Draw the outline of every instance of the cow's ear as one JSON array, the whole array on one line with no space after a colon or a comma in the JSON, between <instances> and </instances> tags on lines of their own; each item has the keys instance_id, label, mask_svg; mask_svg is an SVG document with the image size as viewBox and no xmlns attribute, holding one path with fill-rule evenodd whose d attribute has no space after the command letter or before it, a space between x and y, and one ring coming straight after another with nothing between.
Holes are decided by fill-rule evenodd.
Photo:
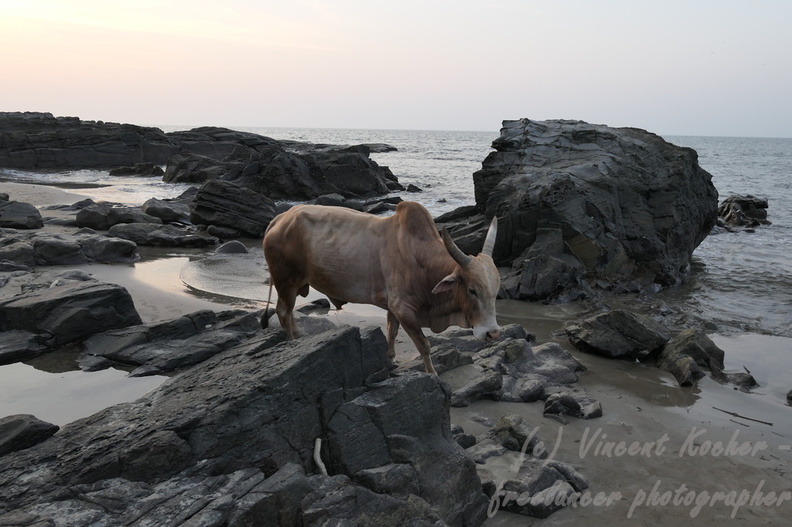
<instances>
[{"instance_id":1,"label":"cow's ear","mask_svg":"<svg viewBox=\"0 0 792 527\"><path fill-rule=\"evenodd\" d=\"M457 282L457 278L455 274L452 274L447 276L442 280L433 288L432 293L437 294L449 291L455 286Z\"/></svg>"}]
</instances>

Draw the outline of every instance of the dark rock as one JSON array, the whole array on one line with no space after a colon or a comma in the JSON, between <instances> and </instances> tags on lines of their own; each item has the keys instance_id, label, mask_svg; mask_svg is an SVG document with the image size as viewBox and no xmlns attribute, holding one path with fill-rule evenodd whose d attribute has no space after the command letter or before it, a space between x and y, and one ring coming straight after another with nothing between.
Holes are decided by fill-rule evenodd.
<instances>
[{"instance_id":1,"label":"dark rock","mask_svg":"<svg viewBox=\"0 0 792 527\"><path fill-rule=\"evenodd\" d=\"M41 215L36 207L28 203L4 200L0 200L0 228L37 229L43 227L43 220Z\"/></svg>"},{"instance_id":2,"label":"dark rock","mask_svg":"<svg viewBox=\"0 0 792 527\"><path fill-rule=\"evenodd\" d=\"M314 337L306 337L267 348L255 336L170 379L139 401L117 405L63 427L57 435L31 448L0 457L0 490L7 513L0 513L0 523L20 522L20 516L47 524L145 524L256 525L380 524L385 525L482 525L487 503L472 461L451 437L446 393L437 379L420 373L369 385L366 380L387 369L385 338L362 340L358 328L346 328ZM317 471L313 456L316 437L324 439L320 455L332 472L355 466L357 472L307 476ZM361 414L360 428L344 418ZM34 476L38 485L28 483Z\"/></svg>"},{"instance_id":3,"label":"dark rock","mask_svg":"<svg viewBox=\"0 0 792 527\"><path fill-rule=\"evenodd\" d=\"M37 265L71 265L85 263L89 260L83 253L81 246L78 242L70 237L46 236L40 236L33 239L33 248Z\"/></svg>"},{"instance_id":4,"label":"dark rock","mask_svg":"<svg viewBox=\"0 0 792 527\"><path fill-rule=\"evenodd\" d=\"M477 440L475 436L471 434L465 433L464 429L460 425L456 424L451 424L451 432L454 439L461 447L466 449L476 444Z\"/></svg>"},{"instance_id":5,"label":"dark rock","mask_svg":"<svg viewBox=\"0 0 792 527\"><path fill-rule=\"evenodd\" d=\"M193 223L198 224L216 225L237 230L250 237L260 238L269 224L276 215L275 205L273 201L264 195L233 183L216 180L209 180L201 186L191 208L190 218Z\"/></svg>"},{"instance_id":6,"label":"dark rock","mask_svg":"<svg viewBox=\"0 0 792 527\"><path fill-rule=\"evenodd\" d=\"M59 427L53 424L42 421L31 415L14 415L0 418L0 456L16 451L28 448L41 442L47 439L57 432Z\"/></svg>"},{"instance_id":7,"label":"dark rock","mask_svg":"<svg viewBox=\"0 0 792 527\"><path fill-rule=\"evenodd\" d=\"M161 165L168 164L162 179L167 182L185 182L201 184L213 180L225 180L275 199L309 200L325 194L337 193L345 197L369 197L403 189L391 171L370 159L371 146L349 146L320 145L289 141L279 141L252 133L213 127L205 127L165 134L160 129L121 124L85 121L72 117L55 117L46 113L30 113L0 112L0 167L36 169L112 168L114 174L157 175ZM378 150L391 148L381 145L371 145Z\"/></svg>"},{"instance_id":8,"label":"dark rock","mask_svg":"<svg viewBox=\"0 0 792 527\"><path fill-rule=\"evenodd\" d=\"M630 128L613 128L576 121L533 121L524 119L504 122L500 137L493 142L494 152L488 155L481 170L474 174L476 205L486 218L499 216L499 227L494 256L497 264L514 266L503 288L510 297L521 299L555 298L569 289L603 288L616 291L632 291L655 284L666 286L677 283L688 265L693 251L709 233L717 218L717 192L711 181L711 175L699 167L695 150L675 146L646 131Z\"/></svg>"},{"instance_id":9,"label":"dark rock","mask_svg":"<svg viewBox=\"0 0 792 527\"><path fill-rule=\"evenodd\" d=\"M9 168L32 169L57 169L112 168L146 162L164 164L175 149L162 130L125 124L83 121L75 117L54 117L49 113L27 112L0 112L0 166Z\"/></svg>"},{"instance_id":10,"label":"dark rock","mask_svg":"<svg viewBox=\"0 0 792 527\"><path fill-rule=\"evenodd\" d=\"M25 267L31 267L35 265L35 252L32 244L28 241L15 238L8 238L4 239L0 239L0 260L11 262L17 265Z\"/></svg>"},{"instance_id":11,"label":"dark rock","mask_svg":"<svg viewBox=\"0 0 792 527\"><path fill-rule=\"evenodd\" d=\"M316 335L333 329L337 327L335 323L326 317L305 315L302 311L294 310L294 321L300 335ZM262 327L277 329L283 329L276 314L273 314L269 319L266 325L262 325Z\"/></svg>"},{"instance_id":12,"label":"dark rock","mask_svg":"<svg viewBox=\"0 0 792 527\"><path fill-rule=\"evenodd\" d=\"M361 210L370 214L380 214L388 212L393 212L395 209L397 204L403 200L399 196L394 198L389 198L370 200L362 203Z\"/></svg>"},{"instance_id":13,"label":"dark rock","mask_svg":"<svg viewBox=\"0 0 792 527\"><path fill-rule=\"evenodd\" d=\"M8 193L0 192L0 201L9 201L9 195Z\"/></svg>"},{"instance_id":14,"label":"dark rock","mask_svg":"<svg viewBox=\"0 0 792 527\"><path fill-rule=\"evenodd\" d=\"M117 263L132 263L138 259L137 246L133 241L116 237L110 235L106 236L83 233L74 235L75 240L79 243L82 252L89 261L108 264Z\"/></svg>"},{"instance_id":15,"label":"dark rock","mask_svg":"<svg viewBox=\"0 0 792 527\"><path fill-rule=\"evenodd\" d=\"M689 329L679 333L665 345L657 360L658 367L672 373L677 380L680 386L690 386L694 384L705 375L704 370L723 371L725 352L716 346L703 331L695 329Z\"/></svg>"},{"instance_id":16,"label":"dark rock","mask_svg":"<svg viewBox=\"0 0 792 527\"><path fill-rule=\"evenodd\" d=\"M25 361L35 357L49 350L43 342L44 339L42 335L23 330L9 330L3 332L0 341L0 365Z\"/></svg>"},{"instance_id":17,"label":"dark rock","mask_svg":"<svg viewBox=\"0 0 792 527\"><path fill-rule=\"evenodd\" d=\"M589 419L603 416L601 404L592 398L583 394L568 392L552 393L545 401L544 415L570 416L583 419Z\"/></svg>"},{"instance_id":18,"label":"dark rock","mask_svg":"<svg viewBox=\"0 0 792 527\"><path fill-rule=\"evenodd\" d=\"M0 331L23 330L42 335L48 346L57 346L82 340L95 333L106 330L141 323L140 318L126 289L118 285L92 281L90 282L70 282L60 286L37 290L0 301Z\"/></svg>"},{"instance_id":19,"label":"dark rock","mask_svg":"<svg viewBox=\"0 0 792 527\"><path fill-rule=\"evenodd\" d=\"M144 203L141 208L142 212L150 216L158 218L164 223L182 223L186 224L190 223L190 213L189 202L186 200L160 200L155 198L151 198Z\"/></svg>"},{"instance_id":20,"label":"dark rock","mask_svg":"<svg viewBox=\"0 0 792 527\"><path fill-rule=\"evenodd\" d=\"M719 206L718 211L718 215L721 221L728 227L747 227L751 228L771 224L767 219L768 200L763 198L757 198L751 195L741 196L732 195L722 201Z\"/></svg>"},{"instance_id":21,"label":"dark rock","mask_svg":"<svg viewBox=\"0 0 792 527\"><path fill-rule=\"evenodd\" d=\"M136 244L127 240L100 235L84 233L79 233L72 236L61 234L37 234L9 241L8 245L0 245L0 259L14 262L18 265L29 267L35 265L71 265L89 262L110 263L127 263L134 262L138 257Z\"/></svg>"},{"instance_id":22,"label":"dark rock","mask_svg":"<svg viewBox=\"0 0 792 527\"><path fill-rule=\"evenodd\" d=\"M200 184L212 179L222 179L229 174L238 175L244 167L244 163L237 161L222 161L212 157L190 153L180 153L173 156L169 161L163 179L167 183L191 183Z\"/></svg>"},{"instance_id":23,"label":"dark rock","mask_svg":"<svg viewBox=\"0 0 792 527\"><path fill-rule=\"evenodd\" d=\"M645 316L621 310L612 310L578 322L568 324L565 329L570 342L578 349L585 352L598 354L606 357L630 360L640 360L659 350L670 340L670 336L665 328L660 324Z\"/></svg>"},{"instance_id":24,"label":"dark rock","mask_svg":"<svg viewBox=\"0 0 792 527\"><path fill-rule=\"evenodd\" d=\"M214 237L195 234L193 230L172 225L164 225L160 223L119 223L109 228L108 235L133 242L140 246L175 247L203 247L216 245L219 241Z\"/></svg>"},{"instance_id":25,"label":"dark rock","mask_svg":"<svg viewBox=\"0 0 792 527\"><path fill-rule=\"evenodd\" d=\"M394 146L382 143L365 143L360 145L368 149L369 152L374 153L380 153L395 152L399 150Z\"/></svg>"},{"instance_id":26,"label":"dark rock","mask_svg":"<svg viewBox=\"0 0 792 527\"><path fill-rule=\"evenodd\" d=\"M476 442L472 447L467 448L468 455L470 455L474 462L480 465L485 464L489 458L499 458L504 456L508 453L508 449L493 439L485 437L481 440Z\"/></svg>"},{"instance_id":27,"label":"dark rock","mask_svg":"<svg viewBox=\"0 0 792 527\"><path fill-rule=\"evenodd\" d=\"M483 222L483 216L480 215L478 207L474 206L464 206L443 214L435 218L435 222L438 224L445 224L467 219L476 216ZM456 243L456 236L453 237ZM473 251L466 251L469 253Z\"/></svg>"},{"instance_id":28,"label":"dark rock","mask_svg":"<svg viewBox=\"0 0 792 527\"><path fill-rule=\"evenodd\" d=\"M534 451L535 447L542 441L537 434L539 427L532 426L524 420L521 416L514 414L507 414L498 420L495 425L487 434L505 448L512 451L524 453L538 458L543 459L548 457L548 451L538 448Z\"/></svg>"},{"instance_id":29,"label":"dark rock","mask_svg":"<svg viewBox=\"0 0 792 527\"><path fill-rule=\"evenodd\" d=\"M451 436L446 394L436 378L422 374L412 374L389 379L377 385L377 389L363 394L351 401L340 405L328 424L329 466L341 468L344 473L353 473L393 463L408 464L420 486L420 497L433 505L441 517L450 525L463 525L472 512L478 521L483 520L484 503L480 484L475 476L475 466ZM443 496L442 488L453 488L461 500L455 503ZM397 415L411 415L410 419L401 422L386 418L392 411ZM385 437L385 444L372 441L372 437Z\"/></svg>"},{"instance_id":30,"label":"dark rock","mask_svg":"<svg viewBox=\"0 0 792 527\"><path fill-rule=\"evenodd\" d=\"M473 364L468 367L460 368L469 380L461 387L454 390L451 397L451 405L455 407L463 407L468 406L474 401L487 397L495 397L501 389L503 385L503 376L499 373Z\"/></svg>"},{"instance_id":31,"label":"dark rock","mask_svg":"<svg viewBox=\"0 0 792 527\"><path fill-rule=\"evenodd\" d=\"M9 273L21 272L25 273L30 272L32 268L31 266L14 262L4 259L0 259L0 272L11 272ZM2 283L0 286L1 287L6 283ZM8 279L8 275L4 278Z\"/></svg>"},{"instance_id":32,"label":"dark rock","mask_svg":"<svg viewBox=\"0 0 792 527\"><path fill-rule=\"evenodd\" d=\"M76 222L79 227L85 227L98 230L107 230L114 225L122 223L157 223L162 224L162 219L146 214L141 211L139 207L129 207L113 206L111 203L102 202L82 208L76 215Z\"/></svg>"},{"instance_id":33,"label":"dark rock","mask_svg":"<svg viewBox=\"0 0 792 527\"><path fill-rule=\"evenodd\" d=\"M260 333L259 322L254 314L242 311L230 311L218 313L210 311L199 311L164 323L120 328L93 335L84 342L80 363L86 369L95 370L108 367L114 364L143 367L136 375L162 373L183 369L203 361ZM261 346L270 347L285 340L284 336L274 331L260 336Z\"/></svg>"},{"instance_id":34,"label":"dark rock","mask_svg":"<svg viewBox=\"0 0 792 527\"><path fill-rule=\"evenodd\" d=\"M490 497L489 512L493 514L497 511L502 510L517 514L539 518L544 518L574 502L575 496L590 487L587 478L578 472L570 465L555 460L544 461L516 452L508 452L497 459L500 464L507 463L511 467L518 467L509 472L506 478L497 476L501 471L494 467L490 468L489 461L478 467L483 486Z\"/></svg>"},{"instance_id":35,"label":"dark rock","mask_svg":"<svg viewBox=\"0 0 792 527\"><path fill-rule=\"evenodd\" d=\"M406 188L406 192L416 193L424 191L420 188L413 184L408 184Z\"/></svg>"},{"instance_id":36,"label":"dark rock","mask_svg":"<svg viewBox=\"0 0 792 527\"><path fill-rule=\"evenodd\" d=\"M400 499L391 495L378 493L352 483L349 478L343 475L329 477L313 476L310 481L317 489L306 496L301 503L303 511L302 520L306 526L340 525L366 525L389 526L413 525L423 527L448 525L436 511L424 500L411 493L405 499Z\"/></svg>"},{"instance_id":37,"label":"dark rock","mask_svg":"<svg viewBox=\"0 0 792 527\"><path fill-rule=\"evenodd\" d=\"M114 176L130 176L153 177L163 177L165 173L160 165L152 163L139 163L131 166L123 166L109 170L109 175Z\"/></svg>"},{"instance_id":38,"label":"dark rock","mask_svg":"<svg viewBox=\"0 0 792 527\"><path fill-rule=\"evenodd\" d=\"M335 193L331 194L328 194L317 197L313 202L318 205L329 206L343 206L345 199L342 195Z\"/></svg>"},{"instance_id":39,"label":"dark rock","mask_svg":"<svg viewBox=\"0 0 792 527\"><path fill-rule=\"evenodd\" d=\"M787 399L787 403L788 405L792 405L792 390L789 391L786 398Z\"/></svg>"},{"instance_id":40,"label":"dark rock","mask_svg":"<svg viewBox=\"0 0 792 527\"><path fill-rule=\"evenodd\" d=\"M513 333L516 337L508 337L496 343L491 343L473 355L473 364L454 371L454 376L463 380L453 380L452 406L466 406L476 399L487 398L512 402L531 402L542 399L549 388L564 387L577 381L577 372L585 369L577 360L555 343L549 343L533 348L525 338L525 330L515 324L516 328L505 327L505 333Z\"/></svg>"},{"instance_id":41,"label":"dark rock","mask_svg":"<svg viewBox=\"0 0 792 527\"><path fill-rule=\"evenodd\" d=\"M204 127L186 132L169 134L171 140L181 145L182 152L171 160L166 171L165 180L200 183L216 179L229 181L276 199L310 200L326 194L337 193L345 197L379 195L387 193L392 186L399 186L397 180L387 167L381 167L369 157L370 149L362 146L353 147L309 144L292 141L278 141L258 135L219 128Z\"/></svg>"},{"instance_id":42,"label":"dark rock","mask_svg":"<svg viewBox=\"0 0 792 527\"><path fill-rule=\"evenodd\" d=\"M418 486L418 475L413 467L406 463L392 463L390 464L368 469L361 470L355 474L355 481L361 485L379 494L389 494L401 498L406 498L411 495L420 495L420 489Z\"/></svg>"},{"instance_id":43,"label":"dark rock","mask_svg":"<svg viewBox=\"0 0 792 527\"><path fill-rule=\"evenodd\" d=\"M222 227L214 225L210 225L206 227L206 232L211 236L213 236L221 240L230 239L235 239L241 237L242 233L238 230L226 227Z\"/></svg>"},{"instance_id":44,"label":"dark rock","mask_svg":"<svg viewBox=\"0 0 792 527\"><path fill-rule=\"evenodd\" d=\"M113 205L106 202L101 202L89 205L80 209L76 216L76 222L79 227L85 227L98 230L107 230L111 225L108 219L109 212Z\"/></svg>"}]
</instances>

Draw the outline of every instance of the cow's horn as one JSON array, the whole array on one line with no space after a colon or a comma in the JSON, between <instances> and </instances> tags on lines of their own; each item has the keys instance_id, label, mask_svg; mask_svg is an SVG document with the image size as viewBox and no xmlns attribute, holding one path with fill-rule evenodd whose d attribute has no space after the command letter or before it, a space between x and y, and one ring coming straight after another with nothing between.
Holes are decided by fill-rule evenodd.
<instances>
[{"instance_id":1,"label":"cow's horn","mask_svg":"<svg viewBox=\"0 0 792 527\"><path fill-rule=\"evenodd\" d=\"M469 264L471 260L471 256L467 255L460 250L451 238L451 237L446 228L442 228L441 233L443 242L447 250L452 257L461 267L466 268Z\"/></svg>"},{"instance_id":2,"label":"cow's horn","mask_svg":"<svg viewBox=\"0 0 792 527\"><path fill-rule=\"evenodd\" d=\"M483 246L482 253L492 257L493 252L496 239L497 235L498 223L497 217L494 216L488 230Z\"/></svg>"}]
</instances>

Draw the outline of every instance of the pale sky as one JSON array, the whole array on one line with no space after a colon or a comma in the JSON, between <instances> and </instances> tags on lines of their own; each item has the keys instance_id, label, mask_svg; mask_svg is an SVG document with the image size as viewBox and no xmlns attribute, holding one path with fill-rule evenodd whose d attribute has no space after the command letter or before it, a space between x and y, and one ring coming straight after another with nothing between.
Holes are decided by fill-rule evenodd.
<instances>
[{"instance_id":1,"label":"pale sky","mask_svg":"<svg viewBox=\"0 0 792 527\"><path fill-rule=\"evenodd\" d=\"M0 111L43 111L89 119L149 125L300 127L498 131L504 119L575 119L614 126L633 126L664 135L699 135L792 137L792 0L543 0L388 0L210 0L0 0Z\"/></svg>"}]
</instances>

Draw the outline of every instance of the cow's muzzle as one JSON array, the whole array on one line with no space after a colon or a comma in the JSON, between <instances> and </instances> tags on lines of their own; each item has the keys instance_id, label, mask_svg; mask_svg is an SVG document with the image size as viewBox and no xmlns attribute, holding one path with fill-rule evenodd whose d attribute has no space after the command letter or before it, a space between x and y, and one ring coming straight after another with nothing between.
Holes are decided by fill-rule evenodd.
<instances>
[{"instance_id":1,"label":"cow's muzzle","mask_svg":"<svg viewBox=\"0 0 792 527\"><path fill-rule=\"evenodd\" d=\"M487 332L485 338L487 341L492 340L496 340L500 338L500 333L499 329L494 329L496 330L491 330Z\"/></svg>"}]
</instances>

